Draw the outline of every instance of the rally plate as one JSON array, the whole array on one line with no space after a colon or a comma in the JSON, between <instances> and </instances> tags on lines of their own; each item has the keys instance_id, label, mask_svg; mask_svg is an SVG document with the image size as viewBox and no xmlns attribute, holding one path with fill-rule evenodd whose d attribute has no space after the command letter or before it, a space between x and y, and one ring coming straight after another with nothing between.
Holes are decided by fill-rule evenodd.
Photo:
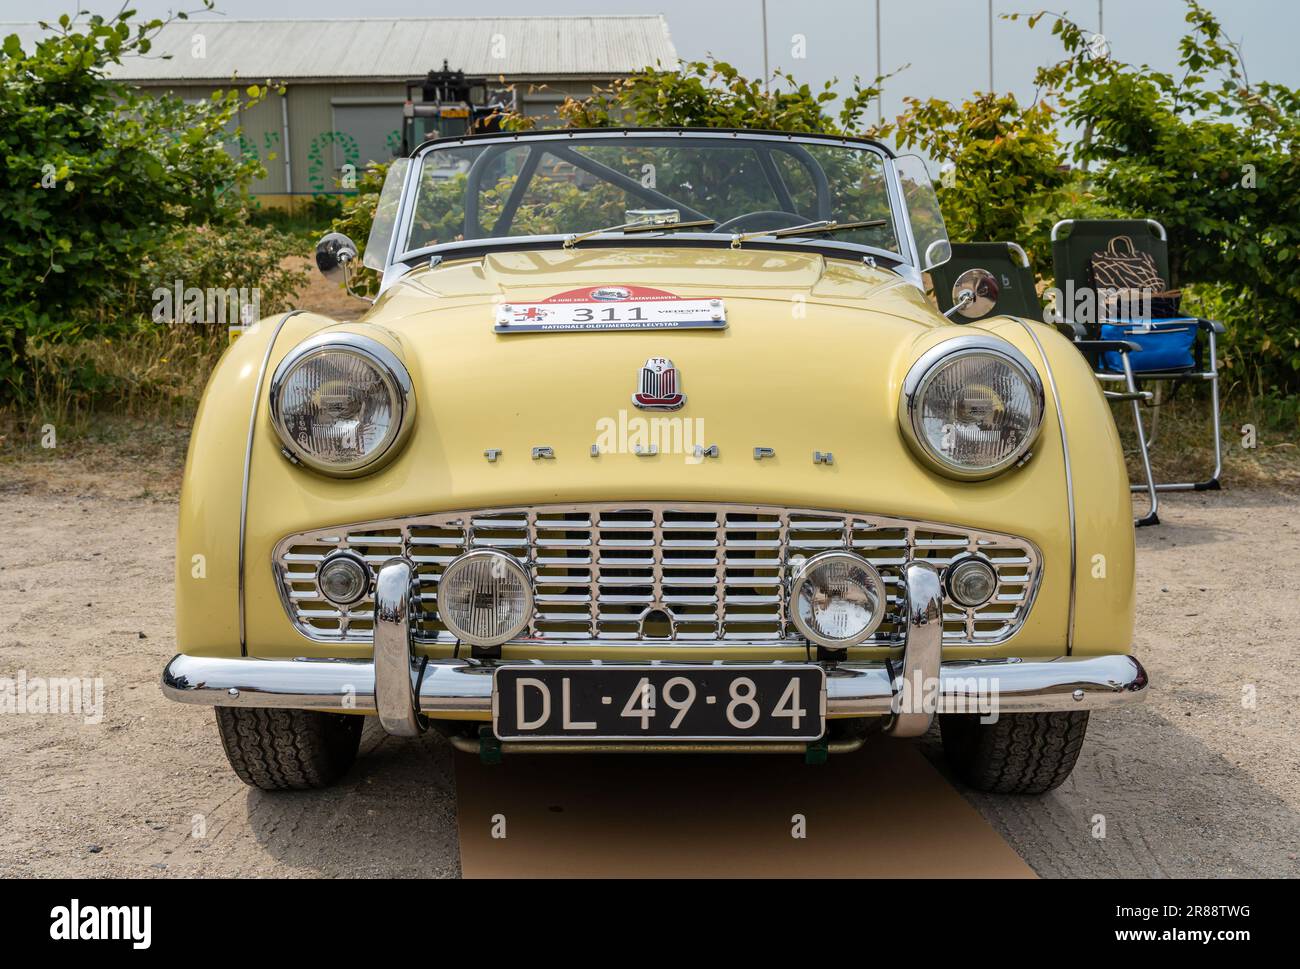
<instances>
[{"instance_id":1,"label":"rally plate","mask_svg":"<svg viewBox=\"0 0 1300 969\"><path fill-rule=\"evenodd\" d=\"M536 302L503 302L497 305L495 313L495 332L501 334L540 332L646 331L703 329L708 330L725 329L727 325L725 304L720 298L687 298L659 289L629 286L600 286L566 291Z\"/></svg>"}]
</instances>

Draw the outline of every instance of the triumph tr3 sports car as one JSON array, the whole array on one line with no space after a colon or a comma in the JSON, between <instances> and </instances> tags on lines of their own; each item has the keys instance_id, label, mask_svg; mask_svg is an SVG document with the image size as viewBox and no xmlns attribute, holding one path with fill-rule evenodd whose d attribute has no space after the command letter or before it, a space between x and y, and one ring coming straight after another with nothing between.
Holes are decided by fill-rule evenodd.
<instances>
[{"instance_id":1,"label":"triumph tr3 sports car","mask_svg":"<svg viewBox=\"0 0 1300 969\"><path fill-rule=\"evenodd\" d=\"M342 234L323 238L315 257L325 275L356 286L363 265L379 275L378 296L353 320L296 311L260 321L234 342L213 374L196 419L182 488L177 559L177 646L162 683L172 700L212 706L230 764L245 782L265 789L325 786L350 769L366 715L398 737L436 728L457 748L494 761L524 752L794 752L813 762L856 749L875 734L912 738L937 725L956 774L983 791L1043 792L1064 781L1079 754L1090 712L1142 698L1147 674L1129 652L1134 618L1134 536L1129 488L1116 427L1084 356L1050 325L1001 315L959 326L926 302L924 273L948 257L947 231L923 163L868 140L752 131L604 128L474 136L429 142L391 166L363 254ZM956 308L986 298L976 279Z\"/></svg>"}]
</instances>

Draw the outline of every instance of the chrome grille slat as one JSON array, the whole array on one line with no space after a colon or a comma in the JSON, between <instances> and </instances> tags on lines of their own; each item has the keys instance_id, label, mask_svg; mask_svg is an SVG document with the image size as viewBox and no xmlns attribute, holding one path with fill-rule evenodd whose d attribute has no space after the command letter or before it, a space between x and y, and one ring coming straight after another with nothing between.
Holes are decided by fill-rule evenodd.
<instances>
[{"instance_id":1,"label":"chrome grille slat","mask_svg":"<svg viewBox=\"0 0 1300 969\"><path fill-rule=\"evenodd\" d=\"M338 548L351 548L375 568L399 554L416 564L415 635L423 643L454 643L437 615L437 588L444 566L470 548L495 548L518 558L532 574L536 606L526 636L536 643L627 644L648 641L664 645L801 645L803 641L789 621L784 593L791 558L847 546L877 567L887 586L887 616L870 643L895 645L904 633L901 569L914 556L942 569L958 555L972 550L988 556L999 573L998 591L988 605L972 610L945 602L943 642L947 645L997 644L1018 629L1032 605L1041 576L1041 557L1034 544L1013 536L943 524L872 515L764 506L632 503L468 510L332 527L286 536L273 552L279 590L288 614L301 634L320 642L371 642L374 606L369 597L350 609L339 610L320 596L315 571L326 555ZM662 613L666 621L649 630L651 613Z\"/></svg>"}]
</instances>

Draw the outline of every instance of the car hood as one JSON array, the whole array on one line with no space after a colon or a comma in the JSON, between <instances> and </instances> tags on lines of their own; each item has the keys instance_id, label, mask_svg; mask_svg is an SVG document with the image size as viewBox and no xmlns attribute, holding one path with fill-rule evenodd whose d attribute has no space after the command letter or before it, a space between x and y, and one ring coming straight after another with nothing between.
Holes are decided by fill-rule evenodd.
<instances>
[{"instance_id":1,"label":"car hood","mask_svg":"<svg viewBox=\"0 0 1300 969\"><path fill-rule=\"evenodd\" d=\"M677 416L704 422L704 434L745 434L746 446L770 446L778 424L802 425L802 450L830 448L831 441L814 442L813 427L828 425L830 407L891 428L893 411L901 360L913 360L915 342L945 324L914 288L892 272L812 254L725 250L589 250L504 253L415 273L387 292L366 320L391 331L423 374L421 389L436 407L455 408L458 421L471 421L522 444L547 445L558 435L588 451L597 421L631 411L640 371L651 357L672 360L686 401ZM539 301L569 291L618 286L655 288L685 298L718 298L724 304L728 325L722 330L555 332L500 334L493 331L497 304Z\"/></svg>"},{"instance_id":2,"label":"car hood","mask_svg":"<svg viewBox=\"0 0 1300 969\"><path fill-rule=\"evenodd\" d=\"M414 380L418 409L412 440L390 467L371 478L378 507L396 512L593 499L731 500L868 510L930 520L977 519L987 526L1022 521L1025 506L1015 500L1025 489L1048 487L1049 467L1034 467L987 482L960 484L923 470L902 439L896 420L900 388L909 367L930 345L966 330L946 322L915 288L890 271L813 254L733 249L578 249L500 253L416 271L390 288L361 320L336 327L382 334L403 356ZM532 301L586 286L641 286L724 301L728 326L722 330L495 333L495 303ZM668 358L676 366L685 404L672 413L640 410L632 403L642 369L650 358ZM1033 353L1019 324L1005 320L983 325ZM348 485L318 477L306 486L345 495ZM696 459L694 446L718 448L718 458ZM814 463L814 452L833 455L832 463ZM655 457L636 454L657 443ZM282 339L295 342L296 325Z\"/></svg>"}]
</instances>

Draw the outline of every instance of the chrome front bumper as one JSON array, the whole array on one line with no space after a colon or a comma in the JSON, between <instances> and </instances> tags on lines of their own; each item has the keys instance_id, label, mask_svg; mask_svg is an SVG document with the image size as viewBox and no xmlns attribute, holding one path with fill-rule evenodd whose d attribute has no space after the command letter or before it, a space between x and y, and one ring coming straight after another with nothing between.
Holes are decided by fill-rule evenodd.
<instances>
[{"instance_id":1,"label":"chrome front bumper","mask_svg":"<svg viewBox=\"0 0 1300 969\"><path fill-rule=\"evenodd\" d=\"M374 660L222 658L176 655L161 676L164 695L179 702L205 705L355 711L378 716L386 732L404 736L416 735L426 728L426 717L491 715L494 668L505 663L537 665L545 660L499 661L464 659L428 659L414 655L409 625L412 566L397 558L381 568L376 585ZM1015 713L1092 709L1119 705L1143 699L1149 680L1137 659L1125 654L1044 659L1014 658L941 662L942 590L937 571L919 560L906 566L908 635L902 658L894 661L826 663L828 717L889 717L884 731L895 736L918 736L928 729L935 713ZM656 665L688 668L696 664L660 660Z\"/></svg>"}]
</instances>

